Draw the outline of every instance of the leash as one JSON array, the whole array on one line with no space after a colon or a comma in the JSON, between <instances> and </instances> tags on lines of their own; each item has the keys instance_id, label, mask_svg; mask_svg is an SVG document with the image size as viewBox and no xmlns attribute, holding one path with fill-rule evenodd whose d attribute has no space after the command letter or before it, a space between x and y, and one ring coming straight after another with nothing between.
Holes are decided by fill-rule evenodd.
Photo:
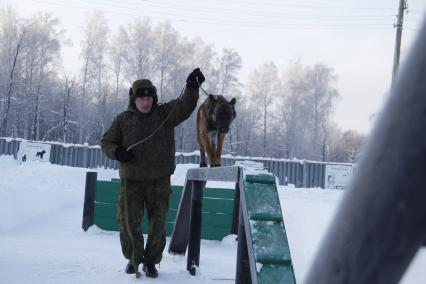
<instances>
[{"instance_id":1,"label":"leash","mask_svg":"<svg viewBox=\"0 0 426 284\"><path fill-rule=\"evenodd\" d=\"M124 210L126 230L132 244L132 254L130 260L131 263L134 269L136 278L140 278L141 274L138 269L138 265L136 265L135 258L134 253L135 255L135 248L134 241L129 222L128 213L128 207L127 188L127 181L125 177L123 180L124 189L123 187L124 195Z\"/></svg>"},{"instance_id":2,"label":"leash","mask_svg":"<svg viewBox=\"0 0 426 284\"><path fill-rule=\"evenodd\" d=\"M177 103L176 103L168 115L165 119L150 135L138 142L128 147L126 150L129 151L140 144L141 144L149 139L155 135L167 121L170 118L174 111L177 105ZM209 93L203 88L202 87L198 80L198 78L196 78L198 84L200 89L201 89L206 96L209 96ZM185 84L183 87L177 100L180 101L184 91L186 83Z\"/></svg>"},{"instance_id":3,"label":"leash","mask_svg":"<svg viewBox=\"0 0 426 284\"><path fill-rule=\"evenodd\" d=\"M208 98L209 94L206 90L205 92L205 89L200 86L199 87Z\"/></svg>"},{"instance_id":4,"label":"leash","mask_svg":"<svg viewBox=\"0 0 426 284\"><path fill-rule=\"evenodd\" d=\"M133 148L146 141L156 134L172 115L177 105L177 102L176 102L166 118L165 119L151 134L140 141L128 147L126 150L129 151ZM185 85L182 89L178 98L177 101L180 101L184 90L185 89Z\"/></svg>"}]
</instances>

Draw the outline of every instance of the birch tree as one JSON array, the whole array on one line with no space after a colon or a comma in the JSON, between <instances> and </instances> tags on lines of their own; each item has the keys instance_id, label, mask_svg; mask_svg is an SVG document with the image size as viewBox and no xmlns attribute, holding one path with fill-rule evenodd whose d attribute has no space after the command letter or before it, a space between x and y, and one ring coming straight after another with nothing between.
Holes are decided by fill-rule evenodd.
<instances>
[{"instance_id":1,"label":"birch tree","mask_svg":"<svg viewBox=\"0 0 426 284\"><path fill-rule=\"evenodd\" d=\"M127 28L129 37L128 54L125 67L126 73L129 81L133 81L144 78L152 78L155 72L154 58L155 48L155 41L150 18L139 19L141 18L137 18L129 24Z\"/></svg>"},{"instance_id":2,"label":"birch tree","mask_svg":"<svg viewBox=\"0 0 426 284\"><path fill-rule=\"evenodd\" d=\"M158 89L159 101L162 101L166 99L164 96L166 86L170 80L170 77L172 69L177 63L178 56L177 54L179 42L179 35L176 30L173 29L169 22L165 22L157 26L154 32L156 34L157 44L155 59L157 66L158 64L159 78L159 87Z\"/></svg>"},{"instance_id":3,"label":"birch tree","mask_svg":"<svg viewBox=\"0 0 426 284\"><path fill-rule=\"evenodd\" d=\"M69 135L70 125L75 124L75 123L76 122L71 119L71 99L73 96L75 92L77 83L75 79L71 79L67 76L65 76L63 88L63 91L61 92L62 98L62 142L64 143L68 143L68 139Z\"/></svg>"},{"instance_id":4,"label":"birch tree","mask_svg":"<svg viewBox=\"0 0 426 284\"><path fill-rule=\"evenodd\" d=\"M261 152L264 157L267 153L268 142L267 140L268 134L268 128L273 117L273 101L275 100L279 93L281 83L278 74L278 70L273 62L267 62L255 69L249 76L249 81L247 85L247 92L250 99L257 107L256 111L258 115L256 120L258 129L261 130L262 141Z\"/></svg>"},{"instance_id":5,"label":"birch tree","mask_svg":"<svg viewBox=\"0 0 426 284\"><path fill-rule=\"evenodd\" d=\"M99 60L97 60L100 43L104 42L105 36L103 32L107 31L106 20L102 12L96 11L87 15L85 26L83 30L84 35L82 45L81 58L83 59L81 90L80 108L79 139L79 143L82 143L88 139L87 133L85 136L85 129L89 127L87 121L88 121L87 110L88 110L87 103L91 100L87 100L86 96L89 87L93 87L93 82L98 79L96 68L99 68L94 64Z\"/></svg>"},{"instance_id":6,"label":"birch tree","mask_svg":"<svg viewBox=\"0 0 426 284\"><path fill-rule=\"evenodd\" d=\"M56 30L58 23L58 19L54 18L49 13L40 13L35 16L32 21L33 23L31 29L32 36L32 41L28 43L26 52L32 55L35 54L36 62L36 70L37 82L33 94L33 104L34 108L33 113L33 119L31 129L31 138L35 140L40 140L40 115L44 89L48 88L44 84L48 77L53 75L55 69L60 59L60 33L62 32Z\"/></svg>"},{"instance_id":7,"label":"birch tree","mask_svg":"<svg viewBox=\"0 0 426 284\"><path fill-rule=\"evenodd\" d=\"M105 17L100 17L99 22L98 31L99 33L93 47L94 49L93 63L94 71L96 78L96 85L95 98L94 100L97 104L97 115L94 120L96 124L95 138L96 144L100 144L100 139L102 135L105 131L106 118L107 112L107 101L110 91L109 93L108 72L107 54L108 48L108 41L107 37L109 33L109 29L107 25Z\"/></svg>"},{"instance_id":8,"label":"birch tree","mask_svg":"<svg viewBox=\"0 0 426 284\"><path fill-rule=\"evenodd\" d=\"M284 90L284 95L280 97L278 114L280 118L281 128L278 129L282 132L284 145L283 146L286 158L303 157L304 151L306 124L305 117L309 110L307 107L308 103L306 102L307 86L305 80L305 68L302 63L301 59L298 59L290 63L287 69L283 74Z\"/></svg>"},{"instance_id":9,"label":"birch tree","mask_svg":"<svg viewBox=\"0 0 426 284\"><path fill-rule=\"evenodd\" d=\"M218 82L219 90L218 94L224 96L229 100L233 98L237 98L236 112L238 113L241 109L240 105L239 107L241 96L241 84L238 78L238 74L242 67L242 60L240 56L234 49L229 49L223 48L221 56L219 63L218 72ZM234 153L234 141L236 135L236 147L240 142L240 130L242 117L238 115L235 120L228 134L229 146L229 152Z\"/></svg>"},{"instance_id":10,"label":"birch tree","mask_svg":"<svg viewBox=\"0 0 426 284\"><path fill-rule=\"evenodd\" d=\"M313 158L324 160L323 154L321 154L321 148L327 142L326 137L327 126L334 107L334 104L339 95L335 85L337 78L332 69L321 63L317 63L312 67L308 67L306 74L306 81L308 85L308 100L310 103L311 112L310 110L311 120L312 146Z\"/></svg>"},{"instance_id":11,"label":"birch tree","mask_svg":"<svg viewBox=\"0 0 426 284\"><path fill-rule=\"evenodd\" d=\"M1 10L0 20L1 26L0 42L1 44L1 60L4 65L6 70L7 81L4 83L7 87L1 106L0 110L2 110L2 120L0 136L6 136L8 127L8 123L9 113L11 109L11 104L16 70L18 67L18 59L21 54L24 40L27 31L28 25L27 23L18 23L18 18L14 10L8 8L5 10Z\"/></svg>"},{"instance_id":12,"label":"birch tree","mask_svg":"<svg viewBox=\"0 0 426 284\"><path fill-rule=\"evenodd\" d=\"M114 94L117 101L119 101L119 92L124 77L123 73L123 66L128 57L128 50L127 48L129 44L129 38L127 33L123 26L120 26L118 30L115 35L113 35L112 41L110 47L110 53L112 72L114 76L115 82L115 90Z\"/></svg>"}]
</instances>

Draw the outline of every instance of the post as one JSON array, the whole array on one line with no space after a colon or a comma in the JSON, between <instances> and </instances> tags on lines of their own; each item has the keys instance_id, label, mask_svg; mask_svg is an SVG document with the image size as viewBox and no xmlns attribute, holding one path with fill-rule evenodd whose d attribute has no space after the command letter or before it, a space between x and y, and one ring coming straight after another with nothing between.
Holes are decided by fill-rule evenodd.
<instances>
[{"instance_id":1,"label":"post","mask_svg":"<svg viewBox=\"0 0 426 284\"><path fill-rule=\"evenodd\" d=\"M251 284L252 282L251 277L250 266L247 243L245 228L243 219L243 215L241 206L240 204L239 213L238 238L237 256L236 271L236 284Z\"/></svg>"},{"instance_id":2,"label":"post","mask_svg":"<svg viewBox=\"0 0 426 284\"><path fill-rule=\"evenodd\" d=\"M193 275L195 275L197 266L199 266L202 217L203 195L203 190L208 180L240 182L240 167L232 167L202 168L188 169L186 179L178 210L174 227L170 242L169 249L170 253L184 254L188 246L187 270Z\"/></svg>"},{"instance_id":3,"label":"post","mask_svg":"<svg viewBox=\"0 0 426 284\"><path fill-rule=\"evenodd\" d=\"M424 242L426 235L426 189L426 165L425 161L426 151L426 98L426 22L424 24L395 85L366 147L353 180L343 198L330 228L316 256L306 279L307 284L367 283L390 284L398 283L417 251Z\"/></svg>"},{"instance_id":4,"label":"post","mask_svg":"<svg viewBox=\"0 0 426 284\"><path fill-rule=\"evenodd\" d=\"M236 182L234 198L234 202L233 215L231 229L231 234L238 234L239 215L240 207L240 190L239 179L238 177L238 182Z\"/></svg>"},{"instance_id":5,"label":"post","mask_svg":"<svg viewBox=\"0 0 426 284\"><path fill-rule=\"evenodd\" d=\"M84 203L83 214L82 227L84 231L87 231L89 227L93 225L94 213L94 206L96 189L97 173L98 172L87 172L86 175L85 192Z\"/></svg>"},{"instance_id":6,"label":"post","mask_svg":"<svg viewBox=\"0 0 426 284\"><path fill-rule=\"evenodd\" d=\"M303 171L302 169L303 175L303 187L306 188L308 187L308 172L307 161L305 160L303 160Z\"/></svg>"},{"instance_id":7,"label":"post","mask_svg":"<svg viewBox=\"0 0 426 284\"><path fill-rule=\"evenodd\" d=\"M192 196L191 201L190 224L189 239L188 248L187 265L187 269L191 275L195 275L196 271L196 267L199 267L200 249L201 234L202 216L203 190L205 182L201 181L192 181Z\"/></svg>"},{"instance_id":8,"label":"post","mask_svg":"<svg viewBox=\"0 0 426 284\"><path fill-rule=\"evenodd\" d=\"M401 41L402 37L403 21L404 11L407 7L406 6L406 0L400 0L399 3L398 15L397 24L394 26L397 28L396 35L394 54L393 70L392 75L392 86L394 86L395 80L396 82L399 67L400 55Z\"/></svg>"},{"instance_id":9,"label":"post","mask_svg":"<svg viewBox=\"0 0 426 284\"><path fill-rule=\"evenodd\" d=\"M190 210L192 191L192 182L186 180L182 192L178 210L169 246L168 252L176 254L185 254L188 245L189 235Z\"/></svg>"},{"instance_id":10,"label":"post","mask_svg":"<svg viewBox=\"0 0 426 284\"><path fill-rule=\"evenodd\" d=\"M87 168L88 168L88 161L87 163L88 157L88 153L89 149L87 144L86 143L82 149L83 149L83 160L82 167Z\"/></svg>"}]
</instances>

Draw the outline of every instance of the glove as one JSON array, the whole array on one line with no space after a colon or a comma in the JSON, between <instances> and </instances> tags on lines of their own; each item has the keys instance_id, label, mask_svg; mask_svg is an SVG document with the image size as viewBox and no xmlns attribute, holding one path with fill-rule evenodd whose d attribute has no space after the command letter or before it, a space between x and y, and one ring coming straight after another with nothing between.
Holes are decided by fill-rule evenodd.
<instances>
[{"instance_id":1,"label":"glove","mask_svg":"<svg viewBox=\"0 0 426 284\"><path fill-rule=\"evenodd\" d=\"M188 87L192 89L196 89L200 87L201 85L205 80L205 78L203 74L198 67L190 73L186 81L187 88Z\"/></svg>"},{"instance_id":2,"label":"glove","mask_svg":"<svg viewBox=\"0 0 426 284\"><path fill-rule=\"evenodd\" d=\"M119 146L115 151L115 156L118 161L123 162L128 162L132 160L133 159L133 155L132 151L127 151L125 147L121 146Z\"/></svg>"}]
</instances>

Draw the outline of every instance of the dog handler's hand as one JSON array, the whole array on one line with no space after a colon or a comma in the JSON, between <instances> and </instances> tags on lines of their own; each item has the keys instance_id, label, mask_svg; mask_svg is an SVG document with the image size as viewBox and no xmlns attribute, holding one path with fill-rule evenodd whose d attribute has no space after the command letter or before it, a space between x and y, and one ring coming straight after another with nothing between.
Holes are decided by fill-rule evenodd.
<instances>
[{"instance_id":1,"label":"dog handler's hand","mask_svg":"<svg viewBox=\"0 0 426 284\"><path fill-rule=\"evenodd\" d=\"M128 162L132 160L133 158L133 156L132 151L127 151L125 147L121 146L119 146L115 151L115 156L118 161L123 162Z\"/></svg>"},{"instance_id":2,"label":"dog handler's hand","mask_svg":"<svg viewBox=\"0 0 426 284\"><path fill-rule=\"evenodd\" d=\"M203 74L200 69L201 68L196 68L191 72L187 78L186 83L187 86L192 89L196 89L200 87L201 85L205 80L205 78Z\"/></svg>"}]
</instances>

